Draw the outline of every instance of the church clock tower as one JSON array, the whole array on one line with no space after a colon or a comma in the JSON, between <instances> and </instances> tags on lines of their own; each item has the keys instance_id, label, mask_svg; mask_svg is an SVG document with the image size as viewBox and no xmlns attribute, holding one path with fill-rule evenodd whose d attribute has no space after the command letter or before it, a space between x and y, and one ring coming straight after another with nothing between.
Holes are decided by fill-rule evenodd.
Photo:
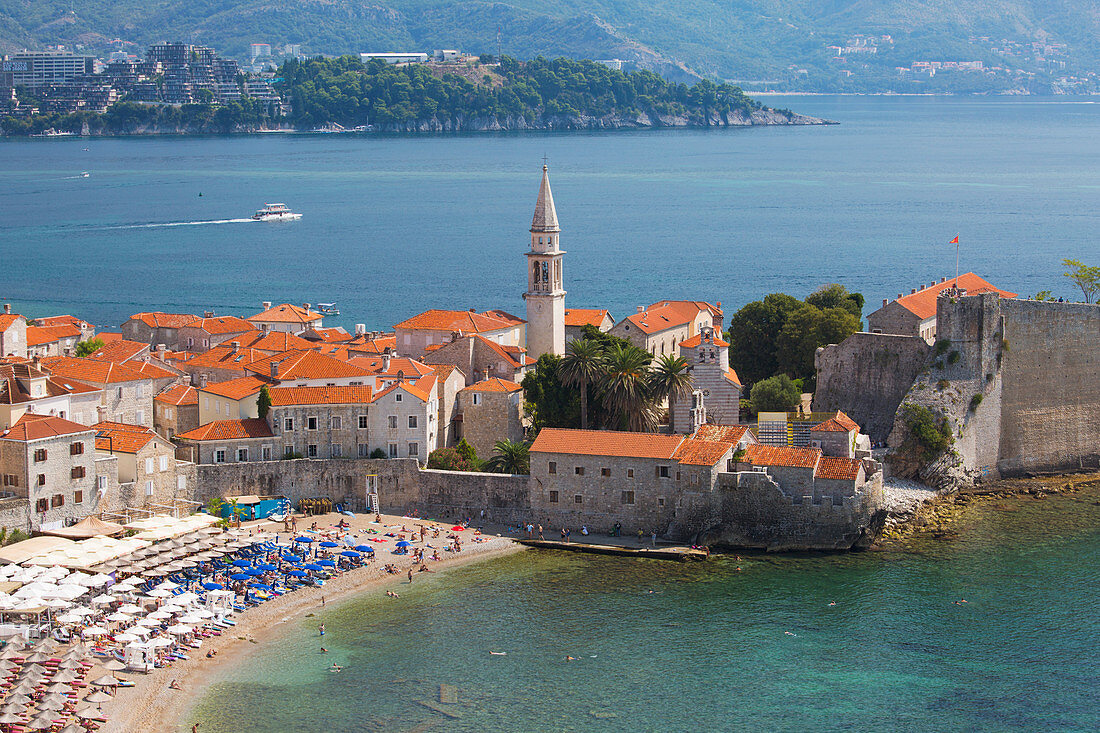
<instances>
[{"instance_id":1,"label":"church clock tower","mask_svg":"<svg viewBox=\"0 0 1100 733\"><path fill-rule=\"evenodd\" d=\"M544 353L565 355L565 309L564 304L566 292L563 288L563 252L559 247L560 230L548 177L548 169L545 164L531 229L531 248L527 254L528 288L525 294L527 319L527 347L529 356L535 360Z\"/></svg>"}]
</instances>

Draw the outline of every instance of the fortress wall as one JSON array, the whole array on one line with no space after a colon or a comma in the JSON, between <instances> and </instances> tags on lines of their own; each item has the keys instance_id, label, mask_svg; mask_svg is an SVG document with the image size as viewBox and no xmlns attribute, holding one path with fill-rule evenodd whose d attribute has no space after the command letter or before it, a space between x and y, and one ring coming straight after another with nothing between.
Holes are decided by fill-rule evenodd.
<instances>
[{"instance_id":1,"label":"fortress wall","mask_svg":"<svg viewBox=\"0 0 1100 733\"><path fill-rule=\"evenodd\" d=\"M817 411L842 410L855 420L874 441L885 441L890 432L898 406L928 359L930 348L924 340L916 336L864 333L852 334L839 345L831 345L818 350L814 360L818 375L812 410Z\"/></svg>"},{"instance_id":2,"label":"fortress wall","mask_svg":"<svg viewBox=\"0 0 1100 733\"><path fill-rule=\"evenodd\" d=\"M1054 470L1078 467L1083 458L1095 458L1100 452L1100 304L1051 303L1021 300L1001 300L1000 307L1003 315L1005 347L1001 365L1002 387L1001 425L998 466L1002 475L1034 470Z\"/></svg>"}]
</instances>

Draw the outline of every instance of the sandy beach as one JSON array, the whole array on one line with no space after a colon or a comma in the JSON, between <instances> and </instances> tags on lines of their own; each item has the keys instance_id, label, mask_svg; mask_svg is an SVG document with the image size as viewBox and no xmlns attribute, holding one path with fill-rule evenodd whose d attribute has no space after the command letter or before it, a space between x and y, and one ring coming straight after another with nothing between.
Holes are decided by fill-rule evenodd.
<instances>
[{"instance_id":1,"label":"sandy beach","mask_svg":"<svg viewBox=\"0 0 1100 733\"><path fill-rule=\"evenodd\" d=\"M113 700L102 706L109 723L102 729L108 733L120 733L186 730L184 722L189 711L201 696L203 688L218 676L219 671L242 663L263 643L271 643L292 626L289 622L321 608L323 595L326 606L368 591L382 592L383 587L405 583L412 556L391 555L392 545L380 545L376 559L367 566L344 573L326 582L323 588L302 589L279 597L235 615L236 626L209 640L188 659L175 662L171 667L159 668L148 674L125 674L136 686L120 689ZM439 548L447 534L458 534L462 542L461 553L443 552L439 561L428 561L428 566L436 572L524 549L507 537L482 535L483 542L474 542L475 532L472 528L462 533L451 533L450 525L434 524L442 530L438 539L428 536L427 543ZM321 529L335 524L342 519L349 519L352 533L372 528L381 532L398 531L403 526L411 531L421 524L432 526L430 522L398 516L382 515L381 525L374 523L372 515L357 515L352 518L329 514L298 519L299 532L315 521ZM243 524L244 529L282 531L282 525L260 521ZM386 573L382 566L395 563L401 572L397 574ZM211 648L217 651L216 657L208 658L204 655ZM180 689L168 687L174 679Z\"/></svg>"}]
</instances>

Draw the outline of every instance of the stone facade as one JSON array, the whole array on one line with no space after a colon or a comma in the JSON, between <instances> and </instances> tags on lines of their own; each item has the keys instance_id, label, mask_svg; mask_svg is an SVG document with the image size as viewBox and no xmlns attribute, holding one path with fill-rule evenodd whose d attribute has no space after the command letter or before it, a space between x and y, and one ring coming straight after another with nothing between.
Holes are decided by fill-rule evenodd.
<instances>
[{"instance_id":1,"label":"stone facade","mask_svg":"<svg viewBox=\"0 0 1100 733\"><path fill-rule=\"evenodd\" d=\"M530 249L527 253L528 286L523 296L526 302L527 325L527 349L534 360L545 353L565 355L565 294L563 272L564 251L560 249L560 229L548 178L548 170L545 164L530 232L531 238Z\"/></svg>"},{"instance_id":2,"label":"stone facade","mask_svg":"<svg viewBox=\"0 0 1100 733\"><path fill-rule=\"evenodd\" d=\"M3 312L0 316L0 357L13 356L23 358L28 358L26 333L27 321L23 316L11 313L10 305L5 304Z\"/></svg>"},{"instance_id":3,"label":"stone facade","mask_svg":"<svg viewBox=\"0 0 1100 733\"><path fill-rule=\"evenodd\" d=\"M122 325L120 329L125 340L135 341L149 344L155 348L160 345L172 350L177 350L179 342L179 329L196 320L199 317L191 314L176 314L157 312L135 314Z\"/></svg>"},{"instance_id":4,"label":"stone facade","mask_svg":"<svg viewBox=\"0 0 1100 733\"><path fill-rule=\"evenodd\" d=\"M456 440L464 438L473 446L479 458L485 460L492 457L494 444L501 439L518 442L524 439L525 431L522 388L515 384L495 379L478 383L465 388L458 395L458 411L461 416L460 430Z\"/></svg>"},{"instance_id":5,"label":"stone facade","mask_svg":"<svg viewBox=\"0 0 1100 733\"><path fill-rule=\"evenodd\" d=\"M184 350L197 353L202 353L222 343L238 341L243 337L249 336L256 331L256 327L246 320L233 317L203 317L179 329L177 336L179 346Z\"/></svg>"},{"instance_id":6,"label":"stone facade","mask_svg":"<svg viewBox=\"0 0 1100 733\"><path fill-rule=\"evenodd\" d=\"M308 458L367 458L372 447L370 443L369 416L371 405L365 404L332 404L272 406L268 419L275 437L274 458L280 458L289 453ZM261 454L251 460L263 459Z\"/></svg>"},{"instance_id":7,"label":"stone facade","mask_svg":"<svg viewBox=\"0 0 1100 733\"><path fill-rule=\"evenodd\" d=\"M437 440L437 447L445 447L454 445L459 441L456 436L458 429L455 419L459 411L458 404L458 394L466 385L466 376L459 368L448 365L438 365L434 368L436 376L436 392L438 400L438 413L437 422L439 429Z\"/></svg>"},{"instance_id":8,"label":"stone facade","mask_svg":"<svg viewBox=\"0 0 1100 733\"><path fill-rule=\"evenodd\" d=\"M451 365L460 369L467 378L467 385L494 377L506 379L519 383L532 365L527 364L528 359L525 352L508 349L479 335L460 336L440 348L427 352L423 358L423 363L430 365Z\"/></svg>"},{"instance_id":9,"label":"stone facade","mask_svg":"<svg viewBox=\"0 0 1100 733\"><path fill-rule=\"evenodd\" d=\"M162 399L163 395L158 395L154 400L154 429L164 437L171 439L176 435L193 429L199 426L199 405L197 398L193 401L180 401L176 399ZM193 395L197 394L193 387L187 386L180 386L174 390L185 391Z\"/></svg>"},{"instance_id":10,"label":"stone facade","mask_svg":"<svg viewBox=\"0 0 1100 733\"><path fill-rule=\"evenodd\" d=\"M391 458L414 458L421 463L425 463L429 453L437 447L438 425L438 399L433 388L431 394L423 394L413 386L400 383L378 394L372 402L368 419L371 451L380 447Z\"/></svg>"},{"instance_id":11,"label":"stone facade","mask_svg":"<svg viewBox=\"0 0 1100 733\"><path fill-rule=\"evenodd\" d=\"M729 366L728 345L708 326L704 326L698 335L679 344L679 355L688 361L693 390L701 392L706 412L706 422L718 425L739 425L741 386L736 374ZM671 407L673 431L691 434L696 429L691 416L692 400L680 399Z\"/></svg>"},{"instance_id":12,"label":"stone facade","mask_svg":"<svg viewBox=\"0 0 1100 733\"><path fill-rule=\"evenodd\" d=\"M95 467L94 432L67 421L53 418L42 418L62 426L63 434L19 437L18 425L0 437L0 490L16 498L27 499L25 523L19 528L34 531L45 528L58 528L86 515L86 508L94 497Z\"/></svg>"},{"instance_id":13,"label":"stone facade","mask_svg":"<svg viewBox=\"0 0 1100 733\"><path fill-rule=\"evenodd\" d=\"M869 333L914 336L924 339L924 329L922 329L922 319L895 300L884 304L883 307L871 313L866 316Z\"/></svg>"}]
</instances>

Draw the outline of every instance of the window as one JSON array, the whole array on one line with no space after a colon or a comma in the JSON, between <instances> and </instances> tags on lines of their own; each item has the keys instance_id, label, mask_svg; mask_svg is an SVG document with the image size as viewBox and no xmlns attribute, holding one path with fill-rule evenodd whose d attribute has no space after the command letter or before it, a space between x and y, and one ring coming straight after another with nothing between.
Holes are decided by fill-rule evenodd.
<instances>
[{"instance_id":1,"label":"window","mask_svg":"<svg viewBox=\"0 0 1100 733\"><path fill-rule=\"evenodd\" d=\"M294 422L293 418L284 418L284 431L294 431Z\"/></svg>"},{"instance_id":2,"label":"window","mask_svg":"<svg viewBox=\"0 0 1100 733\"><path fill-rule=\"evenodd\" d=\"M208 396L204 396L204 407L205 409L209 409L210 403L209 397Z\"/></svg>"},{"instance_id":3,"label":"window","mask_svg":"<svg viewBox=\"0 0 1100 733\"><path fill-rule=\"evenodd\" d=\"M316 416L311 416L306 418L306 430L317 430L318 422Z\"/></svg>"},{"instance_id":4,"label":"window","mask_svg":"<svg viewBox=\"0 0 1100 733\"><path fill-rule=\"evenodd\" d=\"M45 474L38 474L36 480L36 486L46 486L46 478Z\"/></svg>"},{"instance_id":5,"label":"window","mask_svg":"<svg viewBox=\"0 0 1100 733\"><path fill-rule=\"evenodd\" d=\"M284 445L284 457L291 457L294 453L294 445Z\"/></svg>"},{"instance_id":6,"label":"window","mask_svg":"<svg viewBox=\"0 0 1100 733\"><path fill-rule=\"evenodd\" d=\"M60 507L64 505L64 496L60 494L56 494L51 497L50 504L51 508L56 508Z\"/></svg>"},{"instance_id":7,"label":"window","mask_svg":"<svg viewBox=\"0 0 1100 733\"><path fill-rule=\"evenodd\" d=\"M19 479L18 475L14 474L5 474L3 477L3 486L19 486Z\"/></svg>"},{"instance_id":8,"label":"window","mask_svg":"<svg viewBox=\"0 0 1100 733\"><path fill-rule=\"evenodd\" d=\"M410 442L408 445L408 456L418 456L418 443L414 442Z\"/></svg>"},{"instance_id":9,"label":"window","mask_svg":"<svg viewBox=\"0 0 1100 733\"><path fill-rule=\"evenodd\" d=\"M363 429L368 429L368 417L365 415L358 415L358 429L365 430Z\"/></svg>"},{"instance_id":10,"label":"window","mask_svg":"<svg viewBox=\"0 0 1100 733\"><path fill-rule=\"evenodd\" d=\"M342 428L342 420L341 416L331 416L331 428L338 430Z\"/></svg>"},{"instance_id":11,"label":"window","mask_svg":"<svg viewBox=\"0 0 1100 733\"><path fill-rule=\"evenodd\" d=\"M621 491L621 503L625 505L633 505L635 502L635 492L631 490L629 491Z\"/></svg>"},{"instance_id":12,"label":"window","mask_svg":"<svg viewBox=\"0 0 1100 733\"><path fill-rule=\"evenodd\" d=\"M248 462L248 448L238 448L236 454L236 458L237 462Z\"/></svg>"},{"instance_id":13,"label":"window","mask_svg":"<svg viewBox=\"0 0 1100 733\"><path fill-rule=\"evenodd\" d=\"M472 404L476 406L481 404L481 393L474 393L472 397Z\"/></svg>"},{"instance_id":14,"label":"window","mask_svg":"<svg viewBox=\"0 0 1100 733\"><path fill-rule=\"evenodd\" d=\"M634 476L634 469L630 468L632 469L627 469L627 477L629 478L633 478Z\"/></svg>"},{"instance_id":15,"label":"window","mask_svg":"<svg viewBox=\"0 0 1100 733\"><path fill-rule=\"evenodd\" d=\"M220 401L216 400L215 401L215 412L220 415Z\"/></svg>"},{"instance_id":16,"label":"window","mask_svg":"<svg viewBox=\"0 0 1100 733\"><path fill-rule=\"evenodd\" d=\"M558 503L558 491L554 490L549 490L549 503Z\"/></svg>"},{"instance_id":17,"label":"window","mask_svg":"<svg viewBox=\"0 0 1100 733\"><path fill-rule=\"evenodd\" d=\"M555 461L548 461L548 474L556 474L557 470L557 465Z\"/></svg>"},{"instance_id":18,"label":"window","mask_svg":"<svg viewBox=\"0 0 1100 733\"><path fill-rule=\"evenodd\" d=\"M408 428L417 428L418 424L416 415L409 415L408 418Z\"/></svg>"},{"instance_id":19,"label":"window","mask_svg":"<svg viewBox=\"0 0 1100 733\"><path fill-rule=\"evenodd\" d=\"M105 492L107 487L107 481L108 477L105 475L97 476L96 483L97 490L101 492Z\"/></svg>"},{"instance_id":20,"label":"window","mask_svg":"<svg viewBox=\"0 0 1100 733\"><path fill-rule=\"evenodd\" d=\"M316 458L318 454L318 445L314 444L307 445L307 450L306 455L310 458Z\"/></svg>"},{"instance_id":21,"label":"window","mask_svg":"<svg viewBox=\"0 0 1100 733\"><path fill-rule=\"evenodd\" d=\"M602 467L604 468L601 468L601 476L604 477L610 477L611 475L611 469L606 467Z\"/></svg>"},{"instance_id":22,"label":"window","mask_svg":"<svg viewBox=\"0 0 1100 733\"><path fill-rule=\"evenodd\" d=\"M70 445L70 455L82 455L84 452L84 442L75 442Z\"/></svg>"},{"instance_id":23,"label":"window","mask_svg":"<svg viewBox=\"0 0 1100 733\"><path fill-rule=\"evenodd\" d=\"M400 393L396 393L395 396L395 402L401 402L402 400L403 395Z\"/></svg>"},{"instance_id":24,"label":"window","mask_svg":"<svg viewBox=\"0 0 1100 733\"><path fill-rule=\"evenodd\" d=\"M670 474L669 473L669 468L666 464L666 466L655 466L655 473L656 477L661 478L668 478Z\"/></svg>"},{"instance_id":25,"label":"window","mask_svg":"<svg viewBox=\"0 0 1100 733\"><path fill-rule=\"evenodd\" d=\"M388 453L390 458L396 458L398 454L397 449L397 443L388 443Z\"/></svg>"},{"instance_id":26,"label":"window","mask_svg":"<svg viewBox=\"0 0 1100 733\"><path fill-rule=\"evenodd\" d=\"M188 348L192 348L194 344L194 340L193 337L188 337L187 342L187 344Z\"/></svg>"},{"instance_id":27,"label":"window","mask_svg":"<svg viewBox=\"0 0 1100 733\"><path fill-rule=\"evenodd\" d=\"M137 410L135 414L135 424L140 425L144 423L145 415L143 410ZM228 413L228 404L227 406L227 415Z\"/></svg>"},{"instance_id":28,"label":"window","mask_svg":"<svg viewBox=\"0 0 1100 733\"><path fill-rule=\"evenodd\" d=\"M41 513L45 513L49 508L49 503L48 499L38 499L36 503L36 512Z\"/></svg>"},{"instance_id":29,"label":"window","mask_svg":"<svg viewBox=\"0 0 1100 733\"><path fill-rule=\"evenodd\" d=\"M331 457L336 458L342 457L342 446L339 444L331 444L330 448L331 450Z\"/></svg>"},{"instance_id":30,"label":"window","mask_svg":"<svg viewBox=\"0 0 1100 733\"><path fill-rule=\"evenodd\" d=\"M582 476L584 475L584 467L578 466L579 467L575 467L574 472L575 470L575 475Z\"/></svg>"},{"instance_id":31,"label":"window","mask_svg":"<svg viewBox=\"0 0 1100 733\"><path fill-rule=\"evenodd\" d=\"M665 501L663 497L659 497L658 500L658 506L660 507L664 507L665 503Z\"/></svg>"},{"instance_id":32,"label":"window","mask_svg":"<svg viewBox=\"0 0 1100 733\"><path fill-rule=\"evenodd\" d=\"M573 500L574 500L574 504L581 504L583 499L581 494L575 494Z\"/></svg>"},{"instance_id":33,"label":"window","mask_svg":"<svg viewBox=\"0 0 1100 733\"><path fill-rule=\"evenodd\" d=\"M83 492L80 490L75 490L73 497L73 504L83 504Z\"/></svg>"},{"instance_id":34,"label":"window","mask_svg":"<svg viewBox=\"0 0 1100 733\"><path fill-rule=\"evenodd\" d=\"M220 449L215 451L214 456L214 463L224 463L226 453L225 449Z\"/></svg>"},{"instance_id":35,"label":"window","mask_svg":"<svg viewBox=\"0 0 1100 733\"><path fill-rule=\"evenodd\" d=\"M145 495L148 496L152 496L154 487L153 485L153 481L147 480L144 485Z\"/></svg>"},{"instance_id":36,"label":"window","mask_svg":"<svg viewBox=\"0 0 1100 733\"><path fill-rule=\"evenodd\" d=\"M116 390L116 395L117 399L122 399L123 395L123 388L119 386Z\"/></svg>"},{"instance_id":37,"label":"window","mask_svg":"<svg viewBox=\"0 0 1100 733\"><path fill-rule=\"evenodd\" d=\"M144 395L144 384L138 383L135 387L135 397L138 399L142 399Z\"/></svg>"},{"instance_id":38,"label":"window","mask_svg":"<svg viewBox=\"0 0 1100 733\"><path fill-rule=\"evenodd\" d=\"M271 461L271 446L264 445L261 449L261 457L263 461Z\"/></svg>"},{"instance_id":39,"label":"window","mask_svg":"<svg viewBox=\"0 0 1100 733\"><path fill-rule=\"evenodd\" d=\"M34 462L42 462L47 460L47 449L41 448L34 451Z\"/></svg>"},{"instance_id":40,"label":"window","mask_svg":"<svg viewBox=\"0 0 1100 733\"><path fill-rule=\"evenodd\" d=\"M690 485L695 486L699 485L699 475L697 471L690 471L689 474L689 481Z\"/></svg>"},{"instance_id":41,"label":"window","mask_svg":"<svg viewBox=\"0 0 1100 733\"><path fill-rule=\"evenodd\" d=\"M168 470L169 464L167 455L160 455L159 458L159 470L162 472Z\"/></svg>"},{"instance_id":42,"label":"window","mask_svg":"<svg viewBox=\"0 0 1100 733\"><path fill-rule=\"evenodd\" d=\"M145 458L145 473L150 474L154 472L155 468L155 462L154 458Z\"/></svg>"},{"instance_id":43,"label":"window","mask_svg":"<svg viewBox=\"0 0 1100 733\"><path fill-rule=\"evenodd\" d=\"M182 491L186 490L186 477L181 475L177 477L176 485L178 490Z\"/></svg>"},{"instance_id":44,"label":"window","mask_svg":"<svg viewBox=\"0 0 1100 733\"><path fill-rule=\"evenodd\" d=\"M679 481L681 480L681 471L677 470L675 476L676 480Z\"/></svg>"},{"instance_id":45,"label":"window","mask_svg":"<svg viewBox=\"0 0 1100 733\"><path fill-rule=\"evenodd\" d=\"M397 415L388 416L388 424L389 428L393 429L397 429Z\"/></svg>"},{"instance_id":46,"label":"window","mask_svg":"<svg viewBox=\"0 0 1100 733\"><path fill-rule=\"evenodd\" d=\"M370 453L368 444L360 443L357 446L358 458L368 458Z\"/></svg>"},{"instance_id":47,"label":"window","mask_svg":"<svg viewBox=\"0 0 1100 733\"><path fill-rule=\"evenodd\" d=\"M71 479L83 479L86 475L86 468L82 466L76 466L71 469Z\"/></svg>"}]
</instances>

